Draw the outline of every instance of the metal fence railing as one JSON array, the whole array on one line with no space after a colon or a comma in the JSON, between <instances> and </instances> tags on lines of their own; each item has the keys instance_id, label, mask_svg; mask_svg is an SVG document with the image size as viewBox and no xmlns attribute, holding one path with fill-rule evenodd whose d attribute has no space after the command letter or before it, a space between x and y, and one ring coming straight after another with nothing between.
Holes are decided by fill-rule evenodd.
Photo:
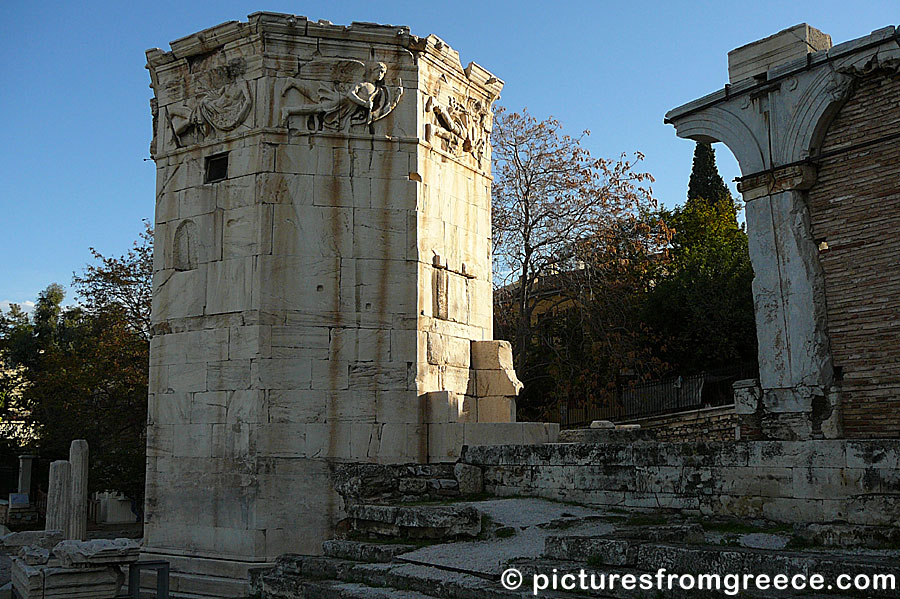
<instances>
[{"instance_id":1,"label":"metal fence railing","mask_svg":"<svg viewBox=\"0 0 900 599\"><path fill-rule=\"evenodd\" d=\"M757 368L752 363L740 366L706 372L685 377L679 376L661 380L620 386L613 398L604 403L575 404L570 402L561 402L551 408L549 418L566 428L586 426L595 420L621 421L670 414L733 403L733 383L738 380L757 377Z\"/></svg>"}]
</instances>

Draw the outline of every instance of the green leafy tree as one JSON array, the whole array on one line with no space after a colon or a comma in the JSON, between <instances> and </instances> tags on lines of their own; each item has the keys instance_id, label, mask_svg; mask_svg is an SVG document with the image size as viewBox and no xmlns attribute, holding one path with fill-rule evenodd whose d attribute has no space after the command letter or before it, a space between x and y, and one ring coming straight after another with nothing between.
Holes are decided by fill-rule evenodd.
<instances>
[{"instance_id":1,"label":"green leafy tree","mask_svg":"<svg viewBox=\"0 0 900 599\"><path fill-rule=\"evenodd\" d=\"M49 285L39 296L31 317L15 307L0 317L0 358L4 375L1 385L10 411L15 411L36 434L28 443L46 459L66 459L70 441L80 437L89 441L91 452L90 486L92 490L118 490L139 501L143 494L145 459L145 435L152 259L152 237L148 227L131 250L122 256L109 258L91 250L98 263L86 267L83 273L75 276L73 284L79 301L75 306L64 306L65 292L59 284Z\"/></svg>"},{"instance_id":2,"label":"green leafy tree","mask_svg":"<svg viewBox=\"0 0 900 599\"><path fill-rule=\"evenodd\" d=\"M738 206L716 168L714 151L709 144L697 143L686 204L671 211L663 211L661 217L674 231L670 248L671 260L667 272L661 276L647 299L644 318L659 339L656 355L668 364L672 371L687 374L756 361L756 337L751 286L753 278L746 233L737 220Z\"/></svg>"}]
</instances>

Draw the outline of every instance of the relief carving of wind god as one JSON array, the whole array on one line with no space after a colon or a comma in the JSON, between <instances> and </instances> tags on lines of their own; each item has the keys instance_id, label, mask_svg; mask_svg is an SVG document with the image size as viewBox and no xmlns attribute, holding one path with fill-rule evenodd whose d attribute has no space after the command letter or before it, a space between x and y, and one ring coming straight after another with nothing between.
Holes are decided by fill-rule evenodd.
<instances>
[{"instance_id":1,"label":"relief carving of wind god","mask_svg":"<svg viewBox=\"0 0 900 599\"><path fill-rule=\"evenodd\" d=\"M439 138L441 147L446 151L459 155L463 153L470 153L480 167L484 155L485 145L490 133L489 111L486 103L473 98L466 98L461 101L450 95L443 103L434 96L427 99L425 110L426 114L433 114L433 124L426 124L426 140L433 136Z\"/></svg>"},{"instance_id":2,"label":"relief carving of wind god","mask_svg":"<svg viewBox=\"0 0 900 599\"><path fill-rule=\"evenodd\" d=\"M295 89L305 101L284 106L281 111L282 125L288 127L298 121L302 124L302 128L309 132L325 131L348 132L354 127L363 127L371 130L371 125L389 114L397 105L403 93L402 82L398 79L397 85L387 85L384 80L388 69L384 63L376 62L368 65L362 61L350 59L317 59L303 66L301 72L304 78L291 78L282 91L282 98Z\"/></svg>"},{"instance_id":3,"label":"relief carving of wind god","mask_svg":"<svg viewBox=\"0 0 900 599\"><path fill-rule=\"evenodd\" d=\"M248 82L244 81L229 84L217 89L202 85L197 96L187 101L169 106L167 110L169 121L173 134L173 141L178 148L188 145L206 137L215 131L228 132L234 130L245 121L252 107L252 98ZM190 133L194 133L194 138L185 138Z\"/></svg>"}]
</instances>

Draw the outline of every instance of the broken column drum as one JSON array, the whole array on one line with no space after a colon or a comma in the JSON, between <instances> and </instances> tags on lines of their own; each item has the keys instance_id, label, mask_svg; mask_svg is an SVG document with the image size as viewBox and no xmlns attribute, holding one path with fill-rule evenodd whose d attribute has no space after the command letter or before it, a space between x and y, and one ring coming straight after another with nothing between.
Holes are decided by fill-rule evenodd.
<instances>
[{"instance_id":1,"label":"broken column drum","mask_svg":"<svg viewBox=\"0 0 900 599\"><path fill-rule=\"evenodd\" d=\"M329 464L339 461L402 463L456 458L442 443L451 437L457 454L469 424L444 429L427 419L423 395L437 390L477 398L471 344L492 337L490 182L491 107L503 83L475 63L462 67L457 53L439 39L412 37L407 28L364 24L343 27L287 15L256 13L246 23L230 22L171 43L172 51L147 52L153 91L154 136L151 149L157 168L145 549L150 554L233 560L240 565L266 562L285 552L316 552L342 512L329 478ZM513 423L515 406L502 401L521 387L512 373L479 364L481 376L511 381L503 390L492 389L490 426L523 442L527 426Z\"/></svg>"}]
</instances>

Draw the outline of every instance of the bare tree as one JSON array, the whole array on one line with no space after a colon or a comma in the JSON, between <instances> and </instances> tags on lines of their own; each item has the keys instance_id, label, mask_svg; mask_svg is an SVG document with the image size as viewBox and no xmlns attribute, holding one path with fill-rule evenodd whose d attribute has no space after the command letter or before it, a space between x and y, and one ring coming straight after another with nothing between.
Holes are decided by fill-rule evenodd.
<instances>
[{"instance_id":1,"label":"bare tree","mask_svg":"<svg viewBox=\"0 0 900 599\"><path fill-rule=\"evenodd\" d=\"M575 138L563 133L560 122L553 118L540 121L525 111L517 113L498 108L492 133L494 185L492 203L495 283L500 299L508 308L501 319L514 347L517 369L527 384L529 374L526 362L529 344L540 341L536 317L560 306L586 308L586 299L595 311L597 300L613 295L611 291L631 265L645 267L649 259L661 252L667 236L664 225L656 226L649 222L655 206L648 184L653 181L649 174L634 171L642 156L638 154L630 161L623 154L616 161L593 157L581 143L588 131ZM548 341L541 347L552 354L554 345ZM580 318L596 320L597 315L584 313Z\"/></svg>"}]
</instances>

